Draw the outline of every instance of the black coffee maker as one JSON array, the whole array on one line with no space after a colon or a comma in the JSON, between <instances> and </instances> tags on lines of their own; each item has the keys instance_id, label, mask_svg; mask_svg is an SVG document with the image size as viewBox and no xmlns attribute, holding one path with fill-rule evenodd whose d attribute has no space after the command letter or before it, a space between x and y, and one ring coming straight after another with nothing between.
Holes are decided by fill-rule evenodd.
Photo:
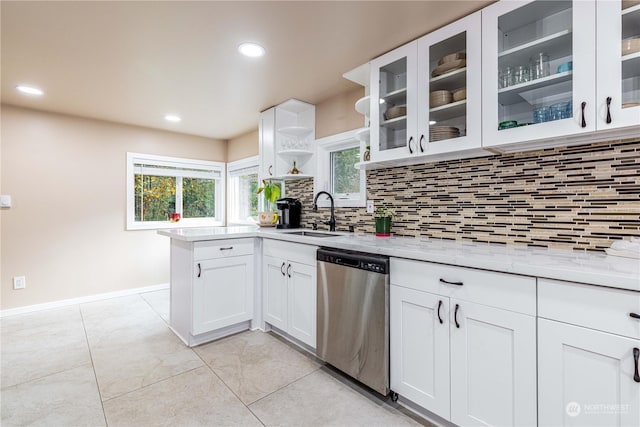
<instances>
[{"instance_id":1,"label":"black coffee maker","mask_svg":"<svg viewBox=\"0 0 640 427\"><path fill-rule=\"evenodd\" d=\"M276 201L276 205L279 212L278 223L276 227L277 229L299 228L301 221L301 203L298 199L290 198L283 198Z\"/></svg>"}]
</instances>

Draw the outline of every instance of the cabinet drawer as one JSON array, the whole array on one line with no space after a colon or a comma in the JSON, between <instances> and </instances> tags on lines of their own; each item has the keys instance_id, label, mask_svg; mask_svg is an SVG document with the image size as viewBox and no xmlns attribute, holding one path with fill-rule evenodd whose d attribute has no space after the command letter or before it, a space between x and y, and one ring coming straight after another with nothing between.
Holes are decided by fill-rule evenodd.
<instances>
[{"instance_id":1,"label":"cabinet drawer","mask_svg":"<svg viewBox=\"0 0 640 427\"><path fill-rule=\"evenodd\" d=\"M194 261L206 259L213 259L253 254L254 250L254 240L250 238L246 239L233 239L217 240L197 242L194 243Z\"/></svg>"},{"instance_id":2,"label":"cabinet drawer","mask_svg":"<svg viewBox=\"0 0 640 427\"><path fill-rule=\"evenodd\" d=\"M451 297L461 300L477 303L531 315L536 315L536 283L535 278L510 274L433 263L395 258L391 258L390 275L391 284Z\"/></svg>"},{"instance_id":3,"label":"cabinet drawer","mask_svg":"<svg viewBox=\"0 0 640 427\"><path fill-rule=\"evenodd\" d=\"M630 313L640 314L640 292L594 286L582 284L544 279L538 279L538 316L545 318L634 338L640 339L640 319L631 318Z\"/></svg>"},{"instance_id":4,"label":"cabinet drawer","mask_svg":"<svg viewBox=\"0 0 640 427\"><path fill-rule=\"evenodd\" d=\"M316 264L316 254L317 248L316 246L268 239L263 239L263 255L287 260L315 266Z\"/></svg>"}]
</instances>

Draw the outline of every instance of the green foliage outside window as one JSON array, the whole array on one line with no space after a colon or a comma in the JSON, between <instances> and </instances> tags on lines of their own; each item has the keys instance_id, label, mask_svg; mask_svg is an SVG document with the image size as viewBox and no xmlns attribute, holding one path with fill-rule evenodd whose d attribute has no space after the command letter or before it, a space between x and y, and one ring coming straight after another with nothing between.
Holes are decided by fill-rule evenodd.
<instances>
[{"instance_id":1,"label":"green foliage outside window","mask_svg":"<svg viewBox=\"0 0 640 427\"><path fill-rule=\"evenodd\" d=\"M134 182L135 196L135 221L168 221L168 214L175 211L176 177L154 176L136 174Z\"/></svg>"},{"instance_id":2,"label":"green foliage outside window","mask_svg":"<svg viewBox=\"0 0 640 427\"><path fill-rule=\"evenodd\" d=\"M358 193L360 190L360 171L353 166L359 161L360 152L358 147L349 149L336 151L331 154L333 191L335 194Z\"/></svg>"},{"instance_id":3,"label":"green foliage outside window","mask_svg":"<svg viewBox=\"0 0 640 427\"><path fill-rule=\"evenodd\" d=\"M215 182L210 179L188 178L183 178L183 218L192 218L215 217Z\"/></svg>"},{"instance_id":4,"label":"green foliage outside window","mask_svg":"<svg viewBox=\"0 0 640 427\"><path fill-rule=\"evenodd\" d=\"M143 222L154 221L168 221L170 213L176 212L176 199L177 177L172 177L136 174L134 178L135 204L135 220ZM215 181L211 179L189 178L182 178L182 197L183 201L182 212L182 218L194 218L215 217Z\"/></svg>"},{"instance_id":5,"label":"green foliage outside window","mask_svg":"<svg viewBox=\"0 0 640 427\"><path fill-rule=\"evenodd\" d=\"M241 191L242 195L249 198L249 211L248 213L251 218L257 219L258 211L258 174L257 173L253 174L247 175L241 177ZM244 190L246 187L246 191Z\"/></svg>"}]
</instances>

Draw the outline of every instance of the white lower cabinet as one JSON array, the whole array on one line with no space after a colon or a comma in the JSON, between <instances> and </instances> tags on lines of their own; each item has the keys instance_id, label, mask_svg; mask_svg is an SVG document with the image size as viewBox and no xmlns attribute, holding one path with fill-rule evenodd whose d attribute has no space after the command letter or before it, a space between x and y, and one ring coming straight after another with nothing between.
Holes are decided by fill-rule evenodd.
<instances>
[{"instance_id":1,"label":"white lower cabinet","mask_svg":"<svg viewBox=\"0 0 640 427\"><path fill-rule=\"evenodd\" d=\"M452 320L450 324L451 372L451 421L462 426L480 425L503 426L528 426L536 424L536 317L459 300L451 299Z\"/></svg>"},{"instance_id":2,"label":"white lower cabinet","mask_svg":"<svg viewBox=\"0 0 640 427\"><path fill-rule=\"evenodd\" d=\"M253 315L253 284L254 280L253 267L253 254L222 259L214 259L197 262L194 269L195 275L193 285L193 334L197 335L218 329L251 319Z\"/></svg>"},{"instance_id":3,"label":"white lower cabinet","mask_svg":"<svg viewBox=\"0 0 640 427\"><path fill-rule=\"evenodd\" d=\"M286 276L287 261L283 259L264 255L263 258L263 312L264 320L273 326L283 330L287 329L288 315L287 299L288 287L288 282Z\"/></svg>"},{"instance_id":4,"label":"white lower cabinet","mask_svg":"<svg viewBox=\"0 0 640 427\"><path fill-rule=\"evenodd\" d=\"M250 327L248 322L253 319L255 278L254 269L254 239L247 239L236 239L189 242L172 239L171 252L171 300L170 323L172 329L188 346L194 346Z\"/></svg>"},{"instance_id":5,"label":"white lower cabinet","mask_svg":"<svg viewBox=\"0 0 640 427\"><path fill-rule=\"evenodd\" d=\"M448 298L399 286L391 285L390 290L390 328L391 362L390 367L391 389L422 407L426 408L444 418L450 418L450 395L449 324L448 317L449 305Z\"/></svg>"},{"instance_id":6,"label":"white lower cabinet","mask_svg":"<svg viewBox=\"0 0 640 427\"><path fill-rule=\"evenodd\" d=\"M317 247L313 246L265 239L263 245L263 311L264 321L313 348L316 348L316 304L317 294L316 252Z\"/></svg>"},{"instance_id":7,"label":"white lower cabinet","mask_svg":"<svg viewBox=\"0 0 640 427\"><path fill-rule=\"evenodd\" d=\"M636 427L640 425L640 379L637 375L640 352L640 320L631 316L631 313L640 314L640 293L578 284L546 280L539 280L538 356L539 420L541 426L631 426Z\"/></svg>"},{"instance_id":8,"label":"white lower cabinet","mask_svg":"<svg viewBox=\"0 0 640 427\"><path fill-rule=\"evenodd\" d=\"M392 258L391 265L390 327L391 333L391 389L405 398L435 414L458 425L515 425L528 426L537 424L536 394L536 358L535 279L526 277Z\"/></svg>"}]
</instances>

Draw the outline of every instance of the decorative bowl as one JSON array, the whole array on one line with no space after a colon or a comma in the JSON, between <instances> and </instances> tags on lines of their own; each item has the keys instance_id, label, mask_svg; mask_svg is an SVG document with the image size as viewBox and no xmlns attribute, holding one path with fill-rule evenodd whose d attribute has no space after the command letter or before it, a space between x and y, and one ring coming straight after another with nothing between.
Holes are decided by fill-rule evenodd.
<instances>
[{"instance_id":1,"label":"decorative bowl","mask_svg":"<svg viewBox=\"0 0 640 427\"><path fill-rule=\"evenodd\" d=\"M628 55L633 53L640 52L640 36L635 36L623 40L621 45L622 51L622 55Z\"/></svg>"},{"instance_id":2,"label":"decorative bowl","mask_svg":"<svg viewBox=\"0 0 640 427\"><path fill-rule=\"evenodd\" d=\"M634 6L640 4L640 0L622 0L622 5L621 9L623 10Z\"/></svg>"},{"instance_id":3,"label":"decorative bowl","mask_svg":"<svg viewBox=\"0 0 640 427\"><path fill-rule=\"evenodd\" d=\"M453 93L452 97L454 102L460 101L466 99L466 88L464 88L453 92Z\"/></svg>"},{"instance_id":4,"label":"decorative bowl","mask_svg":"<svg viewBox=\"0 0 640 427\"><path fill-rule=\"evenodd\" d=\"M438 64L438 65L442 65L448 62L456 61L457 60L466 59L466 53L464 52L458 52L450 54L449 54L439 59Z\"/></svg>"},{"instance_id":5,"label":"decorative bowl","mask_svg":"<svg viewBox=\"0 0 640 427\"><path fill-rule=\"evenodd\" d=\"M384 114L384 119L386 120L390 120L399 117L406 116L406 105L403 105L399 106L394 106L387 109Z\"/></svg>"},{"instance_id":6,"label":"decorative bowl","mask_svg":"<svg viewBox=\"0 0 640 427\"><path fill-rule=\"evenodd\" d=\"M557 72L560 73L566 72L572 70L572 65L573 65L572 61L568 61L559 65L557 68Z\"/></svg>"}]
</instances>

